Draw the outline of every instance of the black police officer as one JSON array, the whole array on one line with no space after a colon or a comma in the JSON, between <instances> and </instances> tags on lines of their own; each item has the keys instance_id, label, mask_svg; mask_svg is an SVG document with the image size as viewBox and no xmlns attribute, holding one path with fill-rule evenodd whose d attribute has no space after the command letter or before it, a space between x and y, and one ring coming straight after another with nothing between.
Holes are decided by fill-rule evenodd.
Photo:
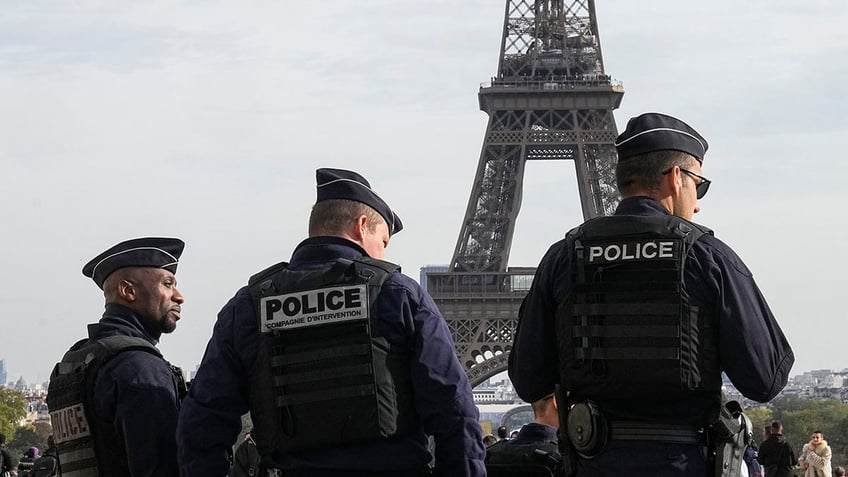
<instances>
[{"instance_id":1,"label":"black police officer","mask_svg":"<svg viewBox=\"0 0 848 477\"><path fill-rule=\"evenodd\" d=\"M523 303L509 362L509 375L520 397L529 403L541 398L553 384L560 385L561 442L570 437L576 475L646 475L657 476L708 475L711 471L703 430L719 408L722 370L746 397L765 403L776 396L786 384L794 354L747 267L732 249L714 237L711 231L690 221L711 182L702 175L701 168L708 145L705 139L686 123L665 114L648 113L632 118L616 142L619 159L616 169L617 184L623 199L613 216L593 219L570 231L566 238L552 245L539 265L532 287Z\"/></svg>"},{"instance_id":2,"label":"black police officer","mask_svg":"<svg viewBox=\"0 0 848 477\"><path fill-rule=\"evenodd\" d=\"M83 274L91 278L103 291L106 301L105 310L99 322L88 326L88 337L72 346L51 374L47 401L50 411L54 438L65 475L177 476L175 435L181 398L186 391L180 370L166 362L155 346L163 333L174 332L184 299L178 290L175 275L184 244L180 239L154 237L128 240L106 250L83 267Z\"/></svg>"}]
</instances>

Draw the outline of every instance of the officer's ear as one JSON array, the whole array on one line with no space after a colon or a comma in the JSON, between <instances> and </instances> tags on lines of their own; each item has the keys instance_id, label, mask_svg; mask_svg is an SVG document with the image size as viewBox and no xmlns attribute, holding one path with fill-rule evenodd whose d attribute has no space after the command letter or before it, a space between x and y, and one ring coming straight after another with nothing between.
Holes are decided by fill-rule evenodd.
<instances>
[{"instance_id":1,"label":"officer's ear","mask_svg":"<svg viewBox=\"0 0 848 477\"><path fill-rule=\"evenodd\" d=\"M125 301L130 302L134 301L137 297L137 292L135 283L127 279L124 279L119 282L117 287L118 297Z\"/></svg>"},{"instance_id":2,"label":"officer's ear","mask_svg":"<svg viewBox=\"0 0 848 477\"><path fill-rule=\"evenodd\" d=\"M356 218L352 227L352 234L355 242L363 242L367 231L369 226L368 219L366 215L362 214Z\"/></svg>"},{"instance_id":3,"label":"officer's ear","mask_svg":"<svg viewBox=\"0 0 848 477\"><path fill-rule=\"evenodd\" d=\"M682 193L683 183L682 172L679 166L673 166L668 174L664 175L665 187L671 192L674 197L678 196Z\"/></svg>"}]
</instances>

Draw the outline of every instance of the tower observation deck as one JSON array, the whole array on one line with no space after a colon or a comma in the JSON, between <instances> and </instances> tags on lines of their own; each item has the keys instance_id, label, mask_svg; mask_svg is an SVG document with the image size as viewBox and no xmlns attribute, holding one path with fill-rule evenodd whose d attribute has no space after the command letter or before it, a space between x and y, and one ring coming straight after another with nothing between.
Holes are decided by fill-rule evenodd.
<instances>
[{"instance_id":1,"label":"tower observation deck","mask_svg":"<svg viewBox=\"0 0 848 477\"><path fill-rule=\"evenodd\" d=\"M458 356L474 386L506 368L519 306L531 285L535 267L508 267L509 254L521 200L525 164L532 160L574 160L582 212L585 219L612 213L619 201L613 174L617 158L613 143L617 133L612 111L618 107L624 93L622 85L614 81L604 71L594 0L507 0L506 4L497 75L481 86L478 95L480 109L488 114L489 119L470 197L454 253L447 272L427 273L427 286L451 328Z\"/></svg>"}]
</instances>

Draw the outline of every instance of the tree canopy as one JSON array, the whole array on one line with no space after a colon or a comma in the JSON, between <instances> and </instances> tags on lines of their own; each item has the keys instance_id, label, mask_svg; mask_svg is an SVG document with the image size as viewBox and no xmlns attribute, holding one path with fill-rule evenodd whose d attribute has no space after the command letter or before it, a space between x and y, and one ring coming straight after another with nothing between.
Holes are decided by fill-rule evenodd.
<instances>
[{"instance_id":1,"label":"tree canopy","mask_svg":"<svg viewBox=\"0 0 848 477\"><path fill-rule=\"evenodd\" d=\"M9 442L14 437L18 424L26 415L26 402L24 394L15 390L0 386L0 433L4 434Z\"/></svg>"}]
</instances>

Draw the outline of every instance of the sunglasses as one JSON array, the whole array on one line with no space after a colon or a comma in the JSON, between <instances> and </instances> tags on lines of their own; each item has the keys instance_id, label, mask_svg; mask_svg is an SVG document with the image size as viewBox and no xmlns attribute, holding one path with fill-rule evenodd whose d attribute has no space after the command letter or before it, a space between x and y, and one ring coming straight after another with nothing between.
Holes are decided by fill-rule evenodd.
<instances>
[{"instance_id":1,"label":"sunglasses","mask_svg":"<svg viewBox=\"0 0 848 477\"><path fill-rule=\"evenodd\" d=\"M710 187L711 181L705 177L691 171L683 168L678 168L683 172L691 176L696 178L700 181L696 185L696 195L697 199L702 199L706 194ZM673 167L661 173L662 175L666 175L670 173L673 169Z\"/></svg>"}]
</instances>

